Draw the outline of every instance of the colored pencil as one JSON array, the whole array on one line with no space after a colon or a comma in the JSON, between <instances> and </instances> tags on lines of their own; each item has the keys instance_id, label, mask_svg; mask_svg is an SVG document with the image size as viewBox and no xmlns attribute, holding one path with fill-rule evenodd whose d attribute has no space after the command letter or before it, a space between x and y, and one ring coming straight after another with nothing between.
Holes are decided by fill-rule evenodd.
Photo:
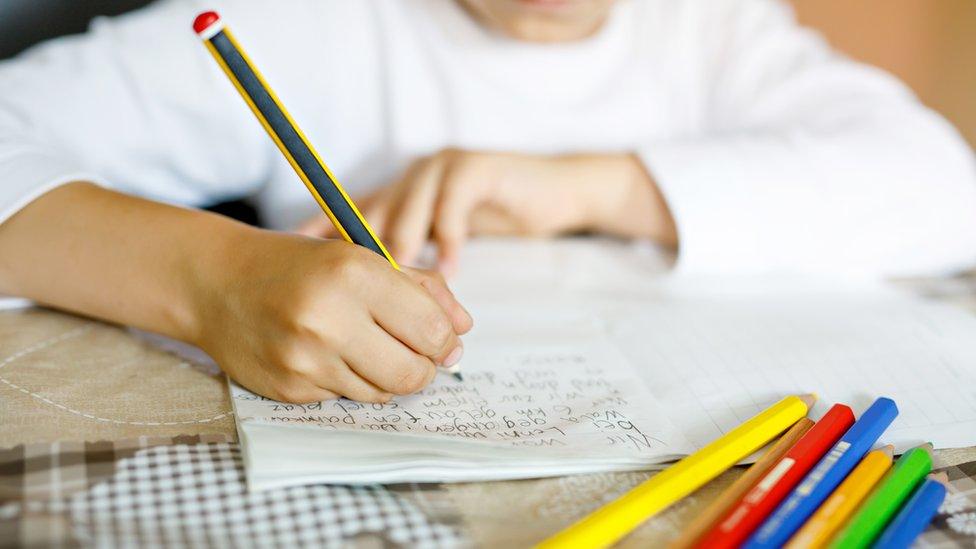
<instances>
[{"instance_id":1,"label":"colored pencil","mask_svg":"<svg viewBox=\"0 0 976 549\"><path fill-rule=\"evenodd\" d=\"M867 547L875 540L908 497L932 469L932 445L928 444L910 450L899 458L843 529L838 534L836 538L830 543L830 547L838 549L855 549Z\"/></svg>"},{"instance_id":2,"label":"colored pencil","mask_svg":"<svg viewBox=\"0 0 976 549\"><path fill-rule=\"evenodd\" d=\"M697 489L761 447L786 430L806 415L815 397L808 395L802 397L788 396L731 431L631 490L618 499L606 505L540 544L541 548L583 548L606 547L622 538L643 522Z\"/></svg>"},{"instance_id":3,"label":"colored pencil","mask_svg":"<svg viewBox=\"0 0 976 549\"><path fill-rule=\"evenodd\" d=\"M698 544L701 549L731 549L739 546L762 522L776 506L854 423L854 414L848 406L836 403L787 453L749 492L742 497Z\"/></svg>"},{"instance_id":4,"label":"colored pencil","mask_svg":"<svg viewBox=\"0 0 976 549\"><path fill-rule=\"evenodd\" d=\"M752 534L743 546L752 549L779 547L785 544L789 539L860 461L898 414L897 406L890 398L878 398L865 412L862 416L818 463L760 527Z\"/></svg>"},{"instance_id":5,"label":"colored pencil","mask_svg":"<svg viewBox=\"0 0 976 549\"><path fill-rule=\"evenodd\" d=\"M720 494L703 510L697 513L694 519L682 532L680 536L669 544L669 549L687 549L693 546L749 489L753 487L764 474L814 425L814 421L808 418L802 418L782 436L751 466L734 482Z\"/></svg>"},{"instance_id":6,"label":"colored pencil","mask_svg":"<svg viewBox=\"0 0 976 549\"><path fill-rule=\"evenodd\" d=\"M937 512L947 493L948 479L946 473L938 473L929 477L915 492L883 532L875 545L885 549L908 549L914 541L925 529Z\"/></svg>"},{"instance_id":7,"label":"colored pencil","mask_svg":"<svg viewBox=\"0 0 976 549\"><path fill-rule=\"evenodd\" d=\"M399 266L346 192L230 31L216 12L208 11L198 15L193 24L194 29L212 55L311 194L344 239L374 251L390 263L392 267L399 270ZM460 381L462 377L459 363L443 369Z\"/></svg>"},{"instance_id":8,"label":"colored pencil","mask_svg":"<svg viewBox=\"0 0 976 549\"><path fill-rule=\"evenodd\" d=\"M824 547L847 520L891 466L893 461L893 446L889 445L882 449L871 451L866 456L814 514L790 540L786 547L790 549L808 549Z\"/></svg>"}]
</instances>

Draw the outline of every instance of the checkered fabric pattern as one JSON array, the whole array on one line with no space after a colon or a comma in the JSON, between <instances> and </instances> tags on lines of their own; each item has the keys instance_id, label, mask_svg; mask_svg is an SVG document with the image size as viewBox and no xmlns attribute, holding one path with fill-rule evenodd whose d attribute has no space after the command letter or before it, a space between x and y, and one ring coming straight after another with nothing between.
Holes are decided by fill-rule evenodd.
<instances>
[{"instance_id":1,"label":"checkered fabric pattern","mask_svg":"<svg viewBox=\"0 0 976 549\"><path fill-rule=\"evenodd\" d=\"M106 480L114 474L116 462L145 448L163 445L232 442L232 437L225 435L196 435L172 437L143 437L125 440L84 442L76 441L22 445L0 450L0 503L8 501L56 499L87 488L100 481Z\"/></svg>"},{"instance_id":2,"label":"checkered fabric pattern","mask_svg":"<svg viewBox=\"0 0 976 549\"><path fill-rule=\"evenodd\" d=\"M352 537L375 537L382 540L381 546L456 546L461 544L459 532L453 528L428 521L422 512L381 486L363 487L316 485L247 494L240 450L236 444L220 443L151 448L121 462L113 479L72 497L69 506L75 537L82 545L105 546L242 547L346 547Z\"/></svg>"},{"instance_id":3,"label":"checkered fabric pattern","mask_svg":"<svg viewBox=\"0 0 976 549\"><path fill-rule=\"evenodd\" d=\"M19 486L21 498L0 503L0 547L13 546L149 547L401 547L460 547L468 545L445 493L436 485L401 484L391 487L355 487L320 485L247 493L240 449L235 442L206 442L199 437L180 437L182 444L154 445L151 439L91 445L58 443L49 445L45 455L40 444L0 451L0 466L9 495ZM101 450L85 455L84 448ZM112 456L124 458L112 463Z\"/></svg>"},{"instance_id":4,"label":"checkered fabric pattern","mask_svg":"<svg viewBox=\"0 0 976 549\"><path fill-rule=\"evenodd\" d=\"M976 461L940 470L947 472L951 484L946 498L932 523L916 542L916 547L935 548L976 547Z\"/></svg>"},{"instance_id":5,"label":"checkered fabric pattern","mask_svg":"<svg viewBox=\"0 0 976 549\"><path fill-rule=\"evenodd\" d=\"M6 496L0 499L0 547L31 546L91 547L273 547L282 545L328 547L463 547L471 544L464 534L456 506L447 492L437 484L400 484L383 487L310 486L247 494L239 446L220 436L148 438L114 442L46 444L0 450L0 483ZM976 462L941 469L949 474L950 492L938 516L916 543L920 548L976 547Z\"/></svg>"}]
</instances>

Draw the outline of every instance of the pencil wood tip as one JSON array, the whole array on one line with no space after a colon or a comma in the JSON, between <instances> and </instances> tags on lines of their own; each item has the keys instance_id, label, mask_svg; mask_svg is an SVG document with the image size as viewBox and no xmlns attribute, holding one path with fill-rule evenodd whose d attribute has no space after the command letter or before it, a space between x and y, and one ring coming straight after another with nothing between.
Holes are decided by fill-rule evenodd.
<instances>
[{"instance_id":1,"label":"pencil wood tip","mask_svg":"<svg viewBox=\"0 0 976 549\"><path fill-rule=\"evenodd\" d=\"M883 453L889 457L893 457L894 453L894 445L889 444L880 449Z\"/></svg>"},{"instance_id":2,"label":"pencil wood tip","mask_svg":"<svg viewBox=\"0 0 976 549\"><path fill-rule=\"evenodd\" d=\"M936 482L938 482L948 487L949 483L948 476L946 472L939 472L937 473L931 473L928 478Z\"/></svg>"},{"instance_id":3,"label":"pencil wood tip","mask_svg":"<svg viewBox=\"0 0 976 549\"><path fill-rule=\"evenodd\" d=\"M815 402L817 401L817 397L816 393L808 393L810 394L799 395L799 397L808 407L812 407Z\"/></svg>"}]
</instances>

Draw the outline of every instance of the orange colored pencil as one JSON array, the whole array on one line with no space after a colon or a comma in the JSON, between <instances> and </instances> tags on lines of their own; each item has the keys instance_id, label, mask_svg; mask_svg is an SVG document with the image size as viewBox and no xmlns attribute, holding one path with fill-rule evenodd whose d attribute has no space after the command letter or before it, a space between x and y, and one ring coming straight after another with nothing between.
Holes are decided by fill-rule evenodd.
<instances>
[{"instance_id":1,"label":"orange colored pencil","mask_svg":"<svg viewBox=\"0 0 976 549\"><path fill-rule=\"evenodd\" d=\"M870 452L795 535L790 540L786 547L792 549L818 548L826 546L833 536L853 513L857 507L890 468L893 461L893 446L889 445L881 449Z\"/></svg>"}]
</instances>

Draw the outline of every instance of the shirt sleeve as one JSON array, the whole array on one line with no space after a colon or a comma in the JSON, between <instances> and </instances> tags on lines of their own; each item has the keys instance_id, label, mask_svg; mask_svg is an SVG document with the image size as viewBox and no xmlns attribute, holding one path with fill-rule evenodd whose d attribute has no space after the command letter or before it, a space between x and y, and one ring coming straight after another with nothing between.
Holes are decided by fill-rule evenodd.
<instances>
[{"instance_id":1,"label":"shirt sleeve","mask_svg":"<svg viewBox=\"0 0 976 549\"><path fill-rule=\"evenodd\" d=\"M702 120L683 138L648 144L638 152L669 204L679 232L678 271L719 273L822 272L875 276L943 273L971 265L976 255L976 168L972 152L950 124L920 104L900 82L880 70L850 61L831 51L816 35L797 26L789 9L773 0L703 1L684 15L696 18L695 31L687 33L674 44L675 51L700 51L700 59L675 71L688 90L698 85L702 93L689 93Z\"/></svg>"},{"instance_id":2,"label":"shirt sleeve","mask_svg":"<svg viewBox=\"0 0 976 549\"><path fill-rule=\"evenodd\" d=\"M263 182L270 167L267 140L190 27L199 7L189 0L167 0L122 17L96 20L89 32L48 42L0 64L0 195L0 223L34 199L62 183L81 180L92 181L127 192L181 205L195 205L253 193ZM245 26L258 16L248 1L221 6Z\"/></svg>"}]
</instances>

